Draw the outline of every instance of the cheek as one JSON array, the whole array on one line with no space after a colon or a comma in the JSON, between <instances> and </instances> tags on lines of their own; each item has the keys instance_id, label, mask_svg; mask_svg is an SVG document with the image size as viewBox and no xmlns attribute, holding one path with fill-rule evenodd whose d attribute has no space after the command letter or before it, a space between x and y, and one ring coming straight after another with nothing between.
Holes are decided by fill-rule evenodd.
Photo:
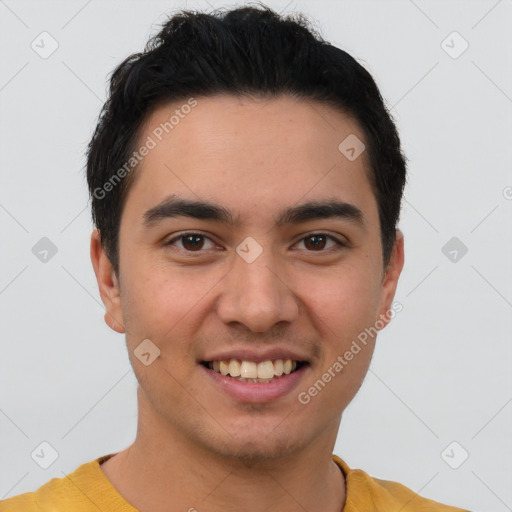
<instances>
[{"instance_id":1,"label":"cheek","mask_svg":"<svg viewBox=\"0 0 512 512\"><path fill-rule=\"evenodd\" d=\"M363 329L375 321L380 302L380 287L378 282L372 275L369 269L363 266L345 265L335 270L331 269L323 276L316 276L314 283L304 289L302 293L306 304L313 309L316 314L325 324L324 328L329 328L332 333L326 337L332 338L334 332L340 341L357 334Z\"/></svg>"},{"instance_id":2,"label":"cheek","mask_svg":"<svg viewBox=\"0 0 512 512\"><path fill-rule=\"evenodd\" d=\"M186 382L185 378L195 361L191 354L192 346L190 341L193 336L189 319L194 307L201 295L197 295L196 291L185 285L175 276L164 275L154 268L146 272L134 273L132 278L125 280L125 294L123 300L123 312L126 328L126 340L130 360L138 381L151 400L163 400L163 403L152 403L155 408L164 411L166 400L181 400L181 391ZM152 361L147 367L141 357L144 352L150 352ZM149 339L157 348L150 345L140 345L143 341Z\"/></svg>"},{"instance_id":3,"label":"cheek","mask_svg":"<svg viewBox=\"0 0 512 512\"><path fill-rule=\"evenodd\" d=\"M322 281L319 286L309 290L309 307L314 312L313 319L322 340L322 355L318 365L308 381L299 391L298 401L308 407L311 416L330 418L334 421L350 402L358 391L368 370L376 342L369 329L373 326L378 308L378 288L369 276L367 271L353 267L348 271L339 272Z\"/></svg>"},{"instance_id":4,"label":"cheek","mask_svg":"<svg viewBox=\"0 0 512 512\"><path fill-rule=\"evenodd\" d=\"M176 340L186 336L188 321L201 306L208 301L208 292L220 278L204 274L198 269L186 271L182 269L171 268L168 264L162 263L149 264L149 258L145 261L140 261L131 268L135 269L125 278L123 290L123 314L127 329L133 337L153 339L159 347L163 347L169 339L173 340L173 346L179 344Z\"/></svg>"}]
</instances>

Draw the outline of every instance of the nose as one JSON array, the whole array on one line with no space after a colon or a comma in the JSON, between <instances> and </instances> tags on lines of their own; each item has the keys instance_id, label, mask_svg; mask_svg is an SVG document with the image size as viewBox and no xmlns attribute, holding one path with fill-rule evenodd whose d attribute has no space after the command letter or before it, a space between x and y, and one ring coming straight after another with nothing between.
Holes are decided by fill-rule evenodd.
<instances>
[{"instance_id":1,"label":"nose","mask_svg":"<svg viewBox=\"0 0 512 512\"><path fill-rule=\"evenodd\" d=\"M270 330L277 324L284 322L292 322L297 319L299 310L297 299L288 284L285 275L270 251L264 251L253 263L248 263L236 254L233 266L223 280L223 289L217 305L217 312L221 320L226 324L238 323L244 325L253 332L265 332Z\"/></svg>"}]
</instances>

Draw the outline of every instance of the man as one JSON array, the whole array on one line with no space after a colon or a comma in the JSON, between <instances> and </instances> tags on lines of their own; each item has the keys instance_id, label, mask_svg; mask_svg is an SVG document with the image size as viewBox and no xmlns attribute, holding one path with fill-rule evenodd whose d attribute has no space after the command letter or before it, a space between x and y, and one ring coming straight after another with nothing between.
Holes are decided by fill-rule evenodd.
<instances>
[{"instance_id":1,"label":"man","mask_svg":"<svg viewBox=\"0 0 512 512\"><path fill-rule=\"evenodd\" d=\"M96 228L91 236L91 257L109 327L125 335L130 358L138 383L139 423L135 442L123 451L88 462L66 477L52 480L38 490L0 502L0 512L114 511L125 512L223 511L227 510L339 512L394 511L460 511L422 497L398 483L379 480L352 468L332 453L343 411L360 388L371 360L378 330L388 323L394 312L393 298L404 261L403 236L397 228L406 167L396 130L372 78L352 57L313 34L303 19L281 18L268 8L240 8L221 14L180 13L171 18L142 54L130 56L112 74L110 94L88 150L87 174Z\"/></svg>"}]
</instances>

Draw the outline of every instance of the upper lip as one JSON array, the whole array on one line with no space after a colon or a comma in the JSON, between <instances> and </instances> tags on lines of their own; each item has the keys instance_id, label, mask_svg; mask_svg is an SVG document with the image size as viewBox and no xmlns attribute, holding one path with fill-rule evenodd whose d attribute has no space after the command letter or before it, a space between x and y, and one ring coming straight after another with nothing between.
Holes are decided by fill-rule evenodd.
<instances>
[{"instance_id":1,"label":"upper lip","mask_svg":"<svg viewBox=\"0 0 512 512\"><path fill-rule=\"evenodd\" d=\"M259 349L249 348L231 348L209 354L199 361L205 362L216 361L235 359L242 361L250 361L258 363L265 361L282 359L283 360L289 359L293 361L301 361L308 362L308 358L293 350L277 347L272 348Z\"/></svg>"}]
</instances>

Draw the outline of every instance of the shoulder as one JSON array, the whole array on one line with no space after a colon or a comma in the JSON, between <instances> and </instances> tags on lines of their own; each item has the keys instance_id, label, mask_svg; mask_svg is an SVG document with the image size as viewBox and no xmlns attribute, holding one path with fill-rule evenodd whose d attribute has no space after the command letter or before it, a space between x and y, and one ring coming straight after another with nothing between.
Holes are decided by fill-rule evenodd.
<instances>
[{"instance_id":1,"label":"shoulder","mask_svg":"<svg viewBox=\"0 0 512 512\"><path fill-rule=\"evenodd\" d=\"M72 509L69 505L73 505L73 512L83 512L81 506L75 507L75 503L80 505L80 496L77 495L78 489L67 479L73 475L68 475L67 477L59 478L53 478L35 491L22 494L9 498L0 502L0 512L58 512Z\"/></svg>"},{"instance_id":2,"label":"shoulder","mask_svg":"<svg viewBox=\"0 0 512 512\"><path fill-rule=\"evenodd\" d=\"M0 501L0 512L89 512L93 510L97 512L98 508L95 504L99 502L106 491L111 491L109 482L103 477L99 468L99 463L109 455L80 465L75 471L60 478L53 478L34 491L22 494Z\"/></svg>"},{"instance_id":3,"label":"shoulder","mask_svg":"<svg viewBox=\"0 0 512 512\"><path fill-rule=\"evenodd\" d=\"M40 512L42 509L38 506L34 491L27 493L23 494L12 497L2 501L0 501L0 512Z\"/></svg>"},{"instance_id":4,"label":"shoulder","mask_svg":"<svg viewBox=\"0 0 512 512\"><path fill-rule=\"evenodd\" d=\"M352 469L341 459L333 454L333 460L339 465L346 477L346 505L343 512L359 512L389 510L399 510L403 512L469 512L469 511L440 503L423 497L400 483L379 479L372 477L360 469Z\"/></svg>"}]
</instances>

